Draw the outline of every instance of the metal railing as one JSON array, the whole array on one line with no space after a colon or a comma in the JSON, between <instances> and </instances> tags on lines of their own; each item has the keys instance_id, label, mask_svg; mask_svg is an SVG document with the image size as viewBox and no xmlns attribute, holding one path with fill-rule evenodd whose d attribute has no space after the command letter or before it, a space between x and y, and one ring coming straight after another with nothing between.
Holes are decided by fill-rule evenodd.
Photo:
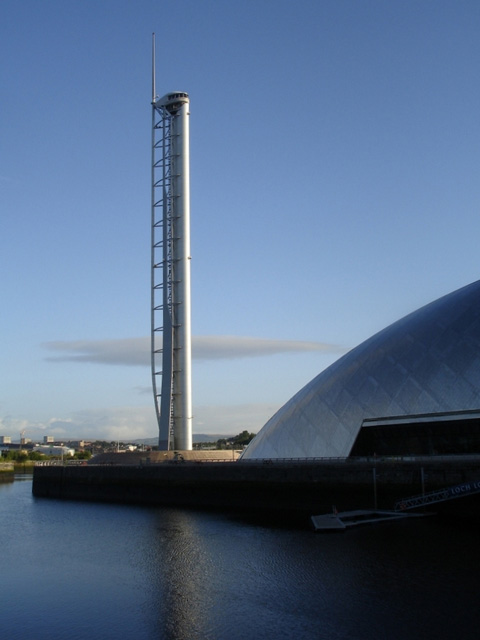
<instances>
[{"instance_id":1,"label":"metal railing","mask_svg":"<svg viewBox=\"0 0 480 640\"><path fill-rule=\"evenodd\" d=\"M419 495L409 497L398 501L394 507L394 511L403 511L427 505L459 498L480 493L480 481L472 481Z\"/></svg>"}]
</instances>

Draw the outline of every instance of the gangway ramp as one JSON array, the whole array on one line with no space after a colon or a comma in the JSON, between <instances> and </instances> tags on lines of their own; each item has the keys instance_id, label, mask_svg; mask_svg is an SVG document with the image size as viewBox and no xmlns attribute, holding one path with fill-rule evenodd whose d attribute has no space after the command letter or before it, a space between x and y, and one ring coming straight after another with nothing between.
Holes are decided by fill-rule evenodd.
<instances>
[{"instance_id":1,"label":"gangway ramp","mask_svg":"<svg viewBox=\"0 0 480 640\"><path fill-rule=\"evenodd\" d=\"M359 510L340 512L333 512L328 514L316 515L311 516L311 521L316 532L344 531L349 528L356 526L368 524L373 524L395 520L414 517L420 517L426 514L410 514L399 512L379 510Z\"/></svg>"},{"instance_id":2,"label":"gangway ramp","mask_svg":"<svg viewBox=\"0 0 480 640\"><path fill-rule=\"evenodd\" d=\"M480 480L468 482L423 494L405 498L396 502L394 508L395 512L402 512L432 504L460 498L480 493Z\"/></svg>"}]
</instances>

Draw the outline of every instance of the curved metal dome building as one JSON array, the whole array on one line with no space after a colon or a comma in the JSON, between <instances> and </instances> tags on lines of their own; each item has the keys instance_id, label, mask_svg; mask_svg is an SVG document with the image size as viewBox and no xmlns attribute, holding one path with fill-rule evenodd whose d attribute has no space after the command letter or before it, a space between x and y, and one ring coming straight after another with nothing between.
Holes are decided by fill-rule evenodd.
<instances>
[{"instance_id":1,"label":"curved metal dome building","mask_svg":"<svg viewBox=\"0 0 480 640\"><path fill-rule=\"evenodd\" d=\"M317 376L286 403L265 425L244 452L242 459L305 458L318 457L347 457L351 455L383 455L442 454L480 452L480 281L476 281L419 309L381 331L352 350Z\"/></svg>"}]
</instances>

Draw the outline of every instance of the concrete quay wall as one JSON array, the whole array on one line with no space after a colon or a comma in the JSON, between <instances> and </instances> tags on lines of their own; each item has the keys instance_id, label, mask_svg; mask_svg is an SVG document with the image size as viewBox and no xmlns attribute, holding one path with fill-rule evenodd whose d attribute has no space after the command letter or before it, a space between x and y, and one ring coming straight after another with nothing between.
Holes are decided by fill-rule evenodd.
<instances>
[{"instance_id":1,"label":"concrete quay wall","mask_svg":"<svg viewBox=\"0 0 480 640\"><path fill-rule=\"evenodd\" d=\"M376 504L378 508L391 509L396 500L420 493L466 482L480 480L480 459L466 460L379 461L307 462L293 462L169 463L140 466L114 465L60 466L37 466L34 471L33 494L37 497L154 505L169 505L189 507L268 512L317 513L330 510L333 504L340 510L361 508L372 509Z\"/></svg>"}]
</instances>

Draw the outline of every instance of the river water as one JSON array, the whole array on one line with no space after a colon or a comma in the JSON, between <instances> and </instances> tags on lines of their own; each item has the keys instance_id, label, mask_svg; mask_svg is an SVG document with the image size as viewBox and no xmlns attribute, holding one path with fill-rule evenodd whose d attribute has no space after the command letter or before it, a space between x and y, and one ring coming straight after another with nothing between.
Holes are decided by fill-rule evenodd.
<instances>
[{"instance_id":1,"label":"river water","mask_svg":"<svg viewBox=\"0 0 480 640\"><path fill-rule=\"evenodd\" d=\"M0 545L1 562L0 637L8 640L82 640L87 639L184 640L289 639L296 640L449 639L478 639L480 631L480 526L428 518L359 527L340 534L315 534L311 531L268 526L232 516L176 509L70 502L33 498L31 479L18 480L0 486Z\"/></svg>"}]
</instances>

